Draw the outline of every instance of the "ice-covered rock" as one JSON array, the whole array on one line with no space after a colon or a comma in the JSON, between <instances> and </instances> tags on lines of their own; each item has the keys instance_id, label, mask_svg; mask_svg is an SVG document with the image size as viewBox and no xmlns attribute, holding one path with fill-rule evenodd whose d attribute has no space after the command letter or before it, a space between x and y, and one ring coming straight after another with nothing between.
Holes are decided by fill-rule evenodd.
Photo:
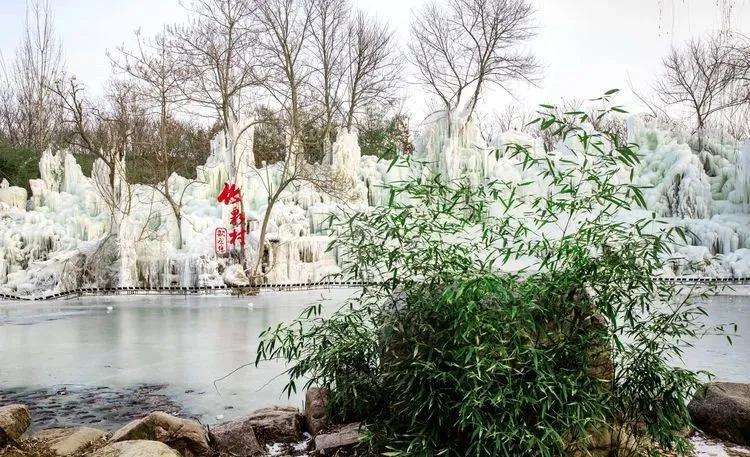
<instances>
[{"instance_id":1,"label":"ice-covered rock","mask_svg":"<svg viewBox=\"0 0 750 457\"><path fill-rule=\"evenodd\" d=\"M225 284L229 286L234 286L239 287L246 286L250 285L250 281L245 272L243 267L239 264L235 264L227 267L224 272L222 278Z\"/></svg>"},{"instance_id":2,"label":"ice-covered rock","mask_svg":"<svg viewBox=\"0 0 750 457\"><path fill-rule=\"evenodd\" d=\"M349 131L342 130L338 134L336 140L333 144L330 154L323 160L336 171L340 172L351 180L355 179L359 170L361 155L361 150L359 144L358 134L355 130Z\"/></svg>"},{"instance_id":3,"label":"ice-covered rock","mask_svg":"<svg viewBox=\"0 0 750 457\"><path fill-rule=\"evenodd\" d=\"M13 186L6 186L4 187L0 187L0 205L5 205L8 207L13 208L26 209L27 193L24 188Z\"/></svg>"}]
</instances>

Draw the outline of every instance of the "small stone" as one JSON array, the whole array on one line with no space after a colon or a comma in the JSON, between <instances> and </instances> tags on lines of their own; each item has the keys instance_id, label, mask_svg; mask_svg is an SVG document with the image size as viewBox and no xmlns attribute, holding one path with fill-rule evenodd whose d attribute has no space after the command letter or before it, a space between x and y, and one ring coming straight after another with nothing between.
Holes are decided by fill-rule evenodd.
<instances>
[{"instance_id":1,"label":"small stone","mask_svg":"<svg viewBox=\"0 0 750 457\"><path fill-rule=\"evenodd\" d=\"M16 442L24 434L31 424L31 419L29 411L25 405L19 404L12 404L6 406L0 407L0 448L9 443Z\"/></svg>"},{"instance_id":2,"label":"small stone","mask_svg":"<svg viewBox=\"0 0 750 457\"><path fill-rule=\"evenodd\" d=\"M110 444L92 454L91 457L182 457L180 453L166 445L158 441L140 440L128 440Z\"/></svg>"},{"instance_id":3,"label":"small stone","mask_svg":"<svg viewBox=\"0 0 750 457\"><path fill-rule=\"evenodd\" d=\"M225 423L212 428L210 431L211 441L215 446L218 451L229 455L251 457L265 455L256 437L254 429L250 421L246 419L241 419Z\"/></svg>"},{"instance_id":4,"label":"small stone","mask_svg":"<svg viewBox=\"0 0 750 457\"><path fill-rule=\"evenodd\" d=\"M207 432L200 423L188 419L178 418L163 412L153 412L144 418L135 420L127 424L115 432L110 439L110 443L132 440L153 440L162 442L179 451L186 457L205 455L210 452Z\"/></svg>"},{"instance_id":5,"label":"small stone","mask_svg":"<svg viewBox=\"0 0 750 457\"><path fill-rule=\"evenodd\" d=\"M255 431L256 435L261 442L268 443L295 442L298 441L301 435L301 416L299 410L293 407L271 407L257 410L239 419L250 423Z\"/></svg>"},{"instance_id":6,"label":"small stone","mask_svg":"<svg viewBox=\"0 0 750 457\"><path fill-rule=\"evenodd\" d=\"M78 453L93 443L104 439L106 433L96 429L88 427L77 427L79 428L63 429L59 428L40 431L32 436L33 439L40 441L42 445L57 455L62 456L68 456Z\"/></svg>"},{"instance_id":7,"label":"small stone","mask_svg":"<svg viewBox=\"0 0 750 457\"><path fill-rule=\"evenodd\" d=\"M310 434L314 436L324 430L328 423L328 415L327 410L329 399L329 393L327 389L315 387L311 387L306 393L305 400L305 414L307 429Z\"/></svg>"},{"instance_id":8,"label":"small stone","mask_svg":"<svg viewBox=\"0 0 750 457\"><path fill-rule=\"evenodd\" d=\"M333 455L340 450L350 448L359 443L359 435L360 423L352 423L343 426L334 432L325 434L320 434L315 437L315 449L323 455Z\"/></svg>"}]
</instances>

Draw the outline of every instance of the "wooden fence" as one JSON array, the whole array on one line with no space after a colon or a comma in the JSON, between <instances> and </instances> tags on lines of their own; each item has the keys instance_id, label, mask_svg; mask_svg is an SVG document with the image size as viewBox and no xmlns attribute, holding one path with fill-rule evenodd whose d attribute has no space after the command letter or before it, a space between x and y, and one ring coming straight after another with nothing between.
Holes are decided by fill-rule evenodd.
<instances>
[{"instance_id":1,"label":"wooden fence","mask_svg":"<svg viewBox=\"0 0 750 457\"><path fill-rule=\"evenodd\" d=\"M250 295L263 290L303 290L339 288L348 287L362 287L368 285L377 285L379 282L351 281L323 281L322 282L300 283L265 284L254 286L215 286L193 287L172 286L160 287L113 287L107 288L87 287L39 295L28 295L0 294L0 300L12 300L35 301L49 300L87 296L128 295L210 295L214 294L231 295ZM750 277L736 278L715 278L685 276L681 277L659 278L660 281L690 285L694 284L721 285L750 285Z\"/></svg>"}]
</instances>

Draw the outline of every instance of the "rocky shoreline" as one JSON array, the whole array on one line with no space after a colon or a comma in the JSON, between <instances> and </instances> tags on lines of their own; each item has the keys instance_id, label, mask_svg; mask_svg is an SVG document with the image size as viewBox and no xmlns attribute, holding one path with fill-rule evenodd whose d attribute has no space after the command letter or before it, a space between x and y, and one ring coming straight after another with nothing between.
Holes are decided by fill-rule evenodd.
<instances>
[{"instance_id":1,"label":"rocky shoreline","mask_svg":"<svg viewBox=\"0 0 750 457\"><path fill-rule=\"evenodd\" d=\"M5 404L22 404L27 405L33 419L29 432L46 429L75 427L83 424L105 430L113 430L124 424L142 416L144 411L164 411L174 415L191 417L191 414L164 392L166 385L158 384L141 384L125 387L89 386L57 386L46 388L30 388L0 389L1 406Z\"/></svg>"},{"instance_id":2,"label":"rocky shoreline","mask_svg":"<svg viewBox=\"0 0 750 457\"><path fill-rule=\"evenodd\" d=\"M94 388L68 396L67 390L53 389L24 390L20 389L2 391L0 410L0 457L174 457L347 456L358 442L362 431L359 424L330 424L327 413L328 394L324 389L312 388L306 392L304 410L279 406L258 409L231 421L211 426L206 426L186 416L179 406L159 391L165 386L144 385L126 389ZM709 438L698 432L691 437L698 457L750 457L750 438L750 384L710 383L688 406L697 426L715 437ZM23 399L27 404L14 402Z\"/></svg>"},{"instance_id":3,"label":"rocky shoreline","mask_svg":"<svg viewBox=\"0 0 750 457\"><path fill-rule=\"evenodd\" d=\"M210 456L214 457L301 456L345 456L359 441L359 424L332 425L328 423L326 412L327 395L324 390L312 388L307 393L305 411L292 407L269 407L253 411L234 420L213 426L206 426L193 419L180 416L179 408L164 396L154 392L160 386L142 386L115 394L103 388L90 391L88 401L77 401L75 406L66 401L50 402L44 390L25 394L27 400L42 400L30 406L18 403L6 404L6 400L13 400L13 394L3 396L3 402L0 406L0 457L178 457ZM82 414L88 409L96 409L105 398L115 401L110 406L88 414ZM135 410L150 411L149 406L165 407L168 412L156 410L146 415L135 414ZM54 407L60 408L64 418L50 419L50 410ZM106 425L124 421L128 423L108 432L103 429ZM113 415L106 420L97 417L109 411ZM69 423L75 418L80 420L76 426ZM56 392L57 397L66 397L65 392ZM118 408L118 402L126 408Z\"/></svg>"}]
</instances>

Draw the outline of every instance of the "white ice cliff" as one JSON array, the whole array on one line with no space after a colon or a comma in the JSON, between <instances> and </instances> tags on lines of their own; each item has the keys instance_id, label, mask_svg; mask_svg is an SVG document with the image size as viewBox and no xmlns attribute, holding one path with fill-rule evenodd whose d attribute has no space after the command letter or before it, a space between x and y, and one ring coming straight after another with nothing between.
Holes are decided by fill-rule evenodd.
<instances>
[{"instance_id":1,"label":"white ice cliff","mask_svg":"<svg viewBox=\"0 0 750 457\"><path fill-rule=\"evenodd\" d=\"M181 236L177 236L177 218L161 194L151 186L128 184L118 163L114 172L101 160L95 162L91 177L84 176L72 153L45 151L39 164L40 179L30 180L31 197L23 188L0 184L0 293L23 295L70 290L77 287L181 286L244 285L248 280L236 257L217 257L214 251L214 229L229 226L229 207L216 201L224 182L236 180L243 193L243 204L250 226L246 256L253 257L258 251L260 226L267 208L268 192L278 187L284 164L278 163L257 170L253 163L253 128L246 128L236 141L236 148L227 148L223 133L216 137L206 164L197 168L195 181L173 174L169 179L169 192L181 205ZM701 274L728 277L750 277L750 144L717 135L707 135L700 152L695 152L689 136L665 130L636 117L628 122L629 139L641 145L642 163L636 174L637 183L652 187L645 193L649 210L688 229L692 246L679 249L678 256L703 263ZM356 132L341 132L322 164L311 166L311 172L344 181L347 192L324 192L304 180L285 190L271 212L267 239L268 253L263 264L268 284L318 281L339 270L337 253L325 251L330 241L324 224L328 214L342 204L354 209L384 204L388 197L387 184L406 178L408 171L371 156L361 156ZM417 140L414 158L430 164L419 172L452 178L465 177L475 186L487 179L521 180L521 172L501 155L490 154L473 124L438 116ZM544 154L540 141L522 133L508 132L496 141L530 144L535 154ZM677 267L673 274L695 274Z\"/></svg>"}]
</instances>

